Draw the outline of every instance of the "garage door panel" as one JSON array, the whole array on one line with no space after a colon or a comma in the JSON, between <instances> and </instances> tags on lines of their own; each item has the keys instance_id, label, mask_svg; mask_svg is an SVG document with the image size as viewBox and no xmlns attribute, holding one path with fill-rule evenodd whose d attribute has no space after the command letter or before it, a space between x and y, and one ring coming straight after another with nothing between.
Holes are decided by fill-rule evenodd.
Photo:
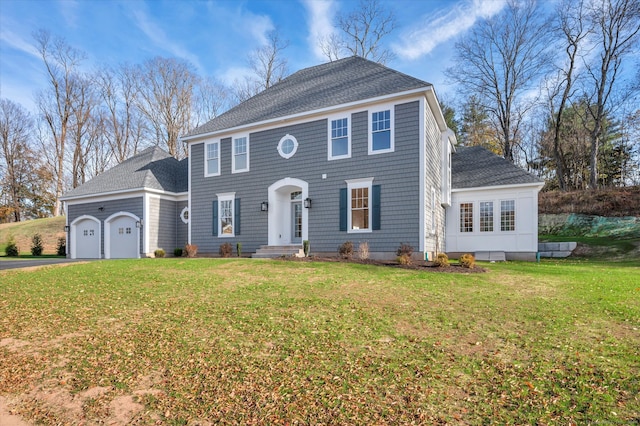
<instances>
[{"instance_id":1,"label":"garage door panel","mask_svg":"<svg viewBox=\"0 0 640 426\"><path fill-rule=\"evenodd\" d=\"M110 258L116 259L119 258L138 258L138 241L139 235L135 219L128 216L121 216L114 219L110 222Z\"/></svg>"},{"instance_id":2,"label":"garage door panel","mask_svg":"<svg viewBox=\"0 0 640 426\"><path fill-rule=\"evenodd\" d=\"M75 233L74 238L76 258L100 258L100 239L99 235L100 231L100 227L99 223L90 219L85 219L78 222L75 226Z\"/></svg>"}]
</instances>

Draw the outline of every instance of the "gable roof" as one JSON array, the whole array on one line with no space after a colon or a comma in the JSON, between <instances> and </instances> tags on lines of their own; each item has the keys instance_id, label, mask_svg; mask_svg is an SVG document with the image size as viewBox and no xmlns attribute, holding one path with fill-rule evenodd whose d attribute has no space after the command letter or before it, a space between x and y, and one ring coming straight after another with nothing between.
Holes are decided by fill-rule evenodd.
<instances>
[{"instance_id":1,"label":"gable roof","mask_svg":"<svg viewBox=\"0 0 640 426\"><path fill-rule=\"evenodd\" d=\"M354 56L300 70L260 93L188 133L185 138L189 138L222 130L320 109L413 90L432 87L431 84L360 57Z\"/></svg>"},{"instance_id":2,"label":"gable roof","mask_svg":"<svg viewBox=\"0 0 640 426\"><path fill-rule=\"evenodd\" d=\"M524 170L505 159L479 146L472 147L456 147L456 153L452 154L452 189L459 189L524 184L543 184L542 180Z\"/></svg>"},{"instance_id":3,"label":"gable roof","mask_svg":"<svg viewBox=\"0 0 640 426\"><path fill-rule=\"evenodd\" d=\"M188 159L179 161L163 150L157 147L150 147L130 158L98 175L87 182L64 194L63 200L107 193L146 189L151 189L175 193L186 192L188 188Z\"/></svg>"}]
</instances>

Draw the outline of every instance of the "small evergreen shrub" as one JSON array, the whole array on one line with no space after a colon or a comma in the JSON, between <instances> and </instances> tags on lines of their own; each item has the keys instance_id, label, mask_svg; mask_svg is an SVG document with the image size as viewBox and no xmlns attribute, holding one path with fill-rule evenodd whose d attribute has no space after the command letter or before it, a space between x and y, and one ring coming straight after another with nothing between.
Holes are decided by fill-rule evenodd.
<instances>
[{"instance_id":1,"label":"small evergreen shrub","mask_svg":"<svg viewBox=\"0 0 640 426\"><path fill-rule=\"evenodd\" d=\"M198 246L194 244L186 244L185 246L185 250L187 257L192 258L193 258L196 256L198 248Z\"/></svg>"},{"instance_id":2,"label":"small evergreen shrub","mask_svg":"<svg viewBox=\"0 0 640 426\"><path fill-rule=\"evenodd\" d=\"M440 267L445 267L449 266L449 261L448 256L444 253L439 253L433 263L437 266Z\"/></svg>"},{"instance_id":3,"label":"small evergreen shrub","mask_svg":"<svg viewBox=\"0 0 640 426\"><path fill-rule=\"evenodd\" d=\"M219 249L219 253L221 257L227 258L231 256L232 252L232 248L231 244L227 242L220 245Z\"/></svg>"},{"instance_id":4,"label":"small evergreen shrub","mask_svg":"<svg viewBox=\"0 0 640 426\"><path fill-rule=\"evenodd\" d=\"M166 253L165 254L165 250L161 248L159 248L154 251L154 256L157 258L164 258Z\"/></svg>"},{"instance_id":5,"label":"small evergreen shrub","mask_svg":"<svg viewBox=\"0 0 640 426\"><path fill-rule=\"evenodd\" d=\"M236 244L236 248L237 256L240 257L241 257L242 253L242 244L243 243L239 242Z\"/></svg>"},{"instance_id":6,"label":"small evergreen shrub","mask_svg":"<svg viewBox=\"0 0 640 426\"><path fill-rule=\"evenodd\" d=\"M18 257L20 252L19 247L18 247L14 237L10 236L5 249L6 256L13 257Z\"/></svg>"},{"instance_id":7,"label":"small evergreen shrub","mask_svg":"<svg viewBox=\"0 0 640 426\"><path fill-rule=\"evenodd\" d=\"M183 249L181 248L175 248L173 253L175 257L182 257L183 253Z\"/></svg>"},{"instance_id":8,"label":"small evergreen shrub","mask_svg":"<svg viewBox=\"0 0 640 426\"><path fill-rule=\"evenodd\" d=\"M310 248L310 244L309 240L304 240L303 243L303 250L305 257L307 257L309 256Z\"/></svg>"},{"instance_id":9,"label":"small evergreen shrub","mask_svg":"<svg viewBox=\"0 0 640 426\"><path fill-rule=\"evenodd\" d=\"M460 265L466 268L473 269L475 265L475 258L472 254L466 253L461 256L459 260Z\"/></svg>"},{"instance_id":10,"label":"small evergreen shrub","mask_svg":"<svg viewBox=\"0 0 640 426\"><path fill-rule=\"evenodd\" d=\"M43 246L42 239L41 235L37 233L32 237L31 254L34 256L41 256L43 252Z\"/></svg>"},{"instance_id":11,"label":"small evergreen shrub","mask_svg":"<svg viewBox=\"0 0 640 426\"><path fill-rule=\"evenodd\" d=\"M64 237L60 237L58 238L57 249L56 254L59 256L66 256L66 238Z\"/></svg>"},{"instance_id":12,"label":"small evergreen shrub","mask_svg":"<svg viewBox=\"0 0 640 426\"><path fill-rule=\"evenodd\" d=\"M341 257L345 259L351 259L353 255L353 243L350 241L346 241L345 243L341 244L338 248L338 252Z\"/></svg>"},{"instance_id":13,"label":"small evergreen shrub","mask_svg":"<svg viewBox=\"0 0 640 426\"><path fill-rule=\"evenodd\" d=\"M360 242L358 248L358 255L359 259L364 260L369 259L370 254L369 250L369 246L368 242L364 241L366 242Z\"/></svg>"}]
</instances>

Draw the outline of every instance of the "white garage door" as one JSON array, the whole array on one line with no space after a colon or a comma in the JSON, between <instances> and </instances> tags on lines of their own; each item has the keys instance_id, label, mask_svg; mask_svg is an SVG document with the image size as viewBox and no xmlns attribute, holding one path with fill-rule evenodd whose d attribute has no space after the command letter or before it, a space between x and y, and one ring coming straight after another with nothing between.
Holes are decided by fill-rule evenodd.
<instances>
[{"instance_id":1,"label":"white garage door","mask_svg":"<svg viewBox=\"0 0 640 426\"><path fill-rule=\"evenodd\" d=\"M138 258L138 241L139 235L135 219L129 216L120 216L113 219L109 222L110 233L109 258L115 259L120 258Z\"/></svg>"},{"instance_id":2,"label":"white garage door","mask_svg":"<svg viewBox=\"0 0 640 426\"><path fill-rule=\"evenodd\" d=\"M84 219L77 222L74 227L75 233L75 258L100 258L100 226L98 222L90 219Z\"/></svg>"}]
</instances>

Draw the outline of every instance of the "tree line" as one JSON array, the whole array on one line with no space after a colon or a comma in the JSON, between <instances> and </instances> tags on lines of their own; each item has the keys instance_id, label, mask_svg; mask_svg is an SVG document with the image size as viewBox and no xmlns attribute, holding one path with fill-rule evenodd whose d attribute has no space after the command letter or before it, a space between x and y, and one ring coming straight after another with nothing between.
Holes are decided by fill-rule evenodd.
<instances>
[{"instance_id":1,"label":"tree line","mask_svg":"<svg viewBox=\"0 0 640 426\"><path fill-rule=\"evenodd\" d=\"M531 0L508 0L506 7L491 18L480 20L456 42L451 66L446 74L459 90L453 99L440 103L448 123L463 146L481 145L545 178L548 188L570 189L640 184L639 156L640 112L638 97L640 90L640 64L635 63L635 75L629 76L629 68L637 51L640 28L640 3L634 0L562 0L551 13L543 13L542 4ZM0 99L0 182L0 223L61 214L60 196L148 146L160 146L179 159L188 154L179 137L289 75L286 51L289 44L276 29L268 34L268 43L246 55L251 73L227 86L214 78L199 76L191 63L177 58L153 57L136 64L99 65L94 71L87 71L86 54L45 30L32 34L49 83L34 97L37 110L32 113L12 100ZM317 41L328 62L354 54L385 64L395 59L386 42L398 25L393 10L376 0L361 0L356 6L336 15L334 33Z\"/></svg>"}]
</instances>

